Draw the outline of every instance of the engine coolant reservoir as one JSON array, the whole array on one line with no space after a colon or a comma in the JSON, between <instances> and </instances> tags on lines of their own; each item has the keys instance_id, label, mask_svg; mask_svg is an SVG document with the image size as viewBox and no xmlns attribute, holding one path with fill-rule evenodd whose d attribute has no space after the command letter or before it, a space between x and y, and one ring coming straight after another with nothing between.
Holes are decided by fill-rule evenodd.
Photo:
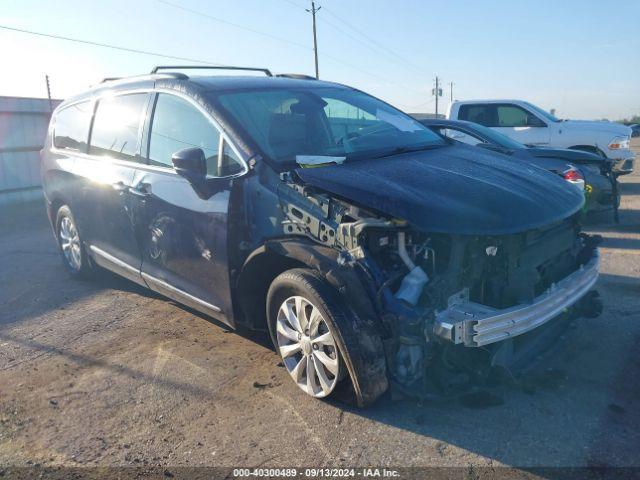
<instances>
[{"instance_id":1,"label":"engine coolant reservoir","mask_svg":"<svg viewBox=\"0 0 640 480\"><path fill-rule=\"evenodd\" d=\"M416 305L422 292L424 287L428 281L428 277L421 267L416 266L404 277L398 290L395 295L397 299L405 301L413 306Z\"/></svg>"}]
</instances>

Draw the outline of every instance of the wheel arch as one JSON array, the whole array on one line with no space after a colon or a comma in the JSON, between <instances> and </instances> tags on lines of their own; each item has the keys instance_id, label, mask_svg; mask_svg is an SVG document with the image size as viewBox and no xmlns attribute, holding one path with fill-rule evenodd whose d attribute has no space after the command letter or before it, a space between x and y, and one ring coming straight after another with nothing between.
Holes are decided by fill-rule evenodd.
<instances>
[{"instance_id":1,"label":"wheel arch","mask_svg":"<svg viewBox=\"0 0 640 480\"><path fill-rule=\"evenodd\" d=\"M342 307L347 315L348 320L341 327L349 330L348 335L343 336L353 344L345 345L346 351L343 355L353 385L357 403L362 406L372 403L387 390L388 384L385 350L382 340L379 317L360 277L352 266L340 267L337 260L339 251L306 239L281 239L269 241L249 255L242 268L237 280L236 297L242 310L241 315L242 323L253 328L266 328L266 298L269 287L274 279L284 271L294 268L306 268L312 270L338 292Z\"/></svg>"},{"instance_id":2,"label":"wheel arch","mask_svg":"<svg viewBox=\"0 0 640 480\"><path fill-rule=\"evenodd\" d=\"M57 213L62 206L69 204L61 194L52 194L47 200L47 212L50 223L55 235L57 231L56 219Z\"/></svg>"},{"instance_id":3,"label":"wheel arch","mask_svg":"<svg viewBox=\"0 0 640 480\"><path fill-rule=\"evenodd\" d=\"M265 244L251 253L242 266L236 282L235 290L239 313L237 316L242 324L252 329L261 330L266 330L267 326L266 313L266 297L269 287L275 278L286 270L297 268L308 268L309 266L297 259L285 256L275 252Z\"/></svg>"}]
</instances>

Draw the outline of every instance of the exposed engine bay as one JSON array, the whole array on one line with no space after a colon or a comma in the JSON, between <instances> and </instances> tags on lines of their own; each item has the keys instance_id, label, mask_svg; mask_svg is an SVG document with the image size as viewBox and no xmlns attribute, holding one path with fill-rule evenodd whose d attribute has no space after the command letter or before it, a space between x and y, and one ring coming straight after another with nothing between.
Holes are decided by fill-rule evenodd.
<instances>
[{"instance_id":1,"label":"exposed engine bay","mask_svg":"<svg viewBox=\"0 0 640 480\"><path fill-rule=\"evenodd\" d=\"M596 292L588 292L597 278L599 238L581 233L579 213L545 227L509 235L479 236L421 232L402 219L388 218L303 183L294 172L282 173L278 194L284 215L283 232L286 236L303 236L337 250L339 268L354 269L362 280L380 320L388 370L394 386L410 395L425 396L432 392L449 392L458 383L464 383L472 376L484 375L491 366L507 364L518 342L553 318L569 319L577 315L597 316L602 308Z\"/></svg>"}]
</instances>

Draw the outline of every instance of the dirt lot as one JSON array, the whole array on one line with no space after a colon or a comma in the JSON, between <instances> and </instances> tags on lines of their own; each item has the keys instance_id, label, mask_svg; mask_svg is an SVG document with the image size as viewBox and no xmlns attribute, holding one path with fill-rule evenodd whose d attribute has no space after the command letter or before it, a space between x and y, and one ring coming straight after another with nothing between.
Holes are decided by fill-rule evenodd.
<instances>
[{"instance_id":1,"label":"dirt lot","mask_svg":"<svg viewBox=\"0 0 640 480\"><path fill-rule=\"evenodd\" d=\"M640 466L640 174L623 177L621 225L614 225L607 215L589 228L604 235L602 274L597 286L606 306L600 318L582 320L565 337L565 345L539 363L525 388L500 387L491 392L502 404L426 403L385 399L363 411L337 402L313 401L296 388L263 335L228 332L223 326L123 280L108 276L92 283L70 280L61 266L41 204L0 217L0 467L38 465L287 466L385 466L563 466Z\"/></svg>"}]
</instances>

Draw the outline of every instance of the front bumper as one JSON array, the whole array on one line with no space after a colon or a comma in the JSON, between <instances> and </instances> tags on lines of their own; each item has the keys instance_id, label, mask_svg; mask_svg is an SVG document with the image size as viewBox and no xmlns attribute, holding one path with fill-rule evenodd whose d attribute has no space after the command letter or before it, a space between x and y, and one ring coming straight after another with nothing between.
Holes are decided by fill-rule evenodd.
<instances>
[{"instance_id":1,"label":"front bumper","mask_svg":"<svg viewBox=\"0 0 640 480\"><path fill-rule=\"evenodd\" d=\"M437 314L434 329L436 335L451 342L471 347L483 346L517 336L532 330L551 320L580 300L596 282L598 277L599 255L596 249L593 259L576 271L552 286L544 293L535 298L531 304L522 304L500 310L473 302L467 300L456 304Z\"/></svg>"},{"instance_id":2,"label":"front bumper","mask_svg":"<svg viewBox=\"0 0 640 480\"><path fill-rule=\"evenodd\" d=\"M587 204L587 211L600 211L609 210L619 205L620 199L619 195L614 191L613 182L617 182L614 175L610 174L606 176L602 174L589 171L583 169L586 185L585 193L588 197Z\"/></svg>"},{"instance_id":3,"label":"front bumper","mask_svg":"<svg viewBox=\"0 0 640 480\"><path fill-rule=\"evenodd\" d=\"M613 172L618 175L623 175L628 174L633 172L634 168L635 155L633 151L629 150L609 150L607 155L610 159L614 160L613 168Z\"/></svg>"}]
</instances>

